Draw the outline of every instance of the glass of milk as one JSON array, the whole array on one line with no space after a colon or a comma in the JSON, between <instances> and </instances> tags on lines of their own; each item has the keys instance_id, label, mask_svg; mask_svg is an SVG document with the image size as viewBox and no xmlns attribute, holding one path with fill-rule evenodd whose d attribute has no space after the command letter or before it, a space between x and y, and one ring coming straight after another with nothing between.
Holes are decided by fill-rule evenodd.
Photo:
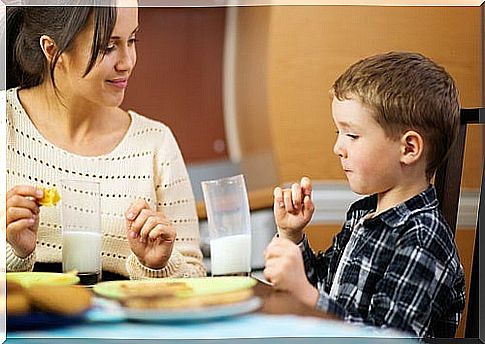
<instances>
[{"instance_id":1,"label":"glass of milk","mask_svg":"<svg viewBox=\"0 0 485 344\"><path fill-rule=\"evenodd\" d=\"M101 245L102 241L100 217L100 186L97 182L73 180L61 180L60 186L60 190L62 209L61 217L62 223L62 266L63 272L76 271L82 285L93 285L100 281L102 268L101 263Z\"/></svg>"},{"instance_id":2,"label":"glass of milk","mask_svg":"<svg viewBox=\"0 0 485 344\"><path fill-rule=\"evenodd\" d=\"M245 181L243 175L236 175L236 176L201 182L202 186L208 221L208 228L210 239L210 245L211 267L212 276L217 276L240 275L249 276L251 269L251 233L250 212Z\"/></svg>"}]
</instances>

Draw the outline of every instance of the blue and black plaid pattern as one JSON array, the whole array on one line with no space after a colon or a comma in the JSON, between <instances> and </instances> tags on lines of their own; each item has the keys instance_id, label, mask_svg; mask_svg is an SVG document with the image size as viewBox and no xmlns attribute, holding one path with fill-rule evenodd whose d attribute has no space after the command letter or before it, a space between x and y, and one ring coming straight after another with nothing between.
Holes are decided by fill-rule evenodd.
<instances>
[{"instance_id":1,"label":"blue and black plaid pattern","mask_svg":"<svg viewBox=\"0 0 485 344\"><path fill-rule=\"evenodd\" d=\"M376 194L355 202L348 211L346 221L341 231L335 236L332 246L325 252L313 253L306 238L301 245L308 280L321 291L316 308L336 314L346 320L374 326L395 328L423 337L454 337L457 326L465 304L465 286L464 273L458 255L453 236L438 206L435 188L431 185L426 190L407 201L373 217L365 219L352 241L353 246L343 263L339 280L334 282L334 276L346 245L358 221L365 215L375 211L377 202ZM328 296L333 282L338 283L336 299Z\"/></svg>"}]
</instances>

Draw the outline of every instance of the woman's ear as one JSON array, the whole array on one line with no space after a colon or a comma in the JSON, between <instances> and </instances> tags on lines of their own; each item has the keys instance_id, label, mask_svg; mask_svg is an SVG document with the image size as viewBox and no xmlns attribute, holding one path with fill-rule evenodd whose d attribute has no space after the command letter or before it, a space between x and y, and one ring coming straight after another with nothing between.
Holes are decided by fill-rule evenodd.
<instances>
[{"instance_id":1,"label":"woman's ear","mask_svg":"<svg viewBox=\"0 0 485 344\"><path fill-rule=\"evenodd\" d=\"M422 136L418 132L410 130L404 133L401 138L401 162L407 165L413 164L422 158L424 153L424 142Z\"/></svg>"},{"instance_id":2,"label":"woman's ear","mask_svg":"<svg viewBox=\"0 0 485 344\"><path fill-rule=\"evenodd\" d=\"M44 55L48 61L50 63L53 59L57 51L57 46L53 39L46 35L41 35L39 43Z\"/></svg>"}]
</instances>

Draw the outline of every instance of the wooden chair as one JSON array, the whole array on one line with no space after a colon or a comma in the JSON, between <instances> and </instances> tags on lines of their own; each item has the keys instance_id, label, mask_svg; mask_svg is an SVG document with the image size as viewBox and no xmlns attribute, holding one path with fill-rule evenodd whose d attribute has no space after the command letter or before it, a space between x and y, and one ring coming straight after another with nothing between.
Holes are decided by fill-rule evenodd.
<instances>
[{"instance_id":1,"label":"wooden chair","mask_svg":"<svg viewBox=\"0 0 485 344\"><path fill-rule=\"evenodd\" d=\"M444 215L454 234L455 233L457 220L464 152L467 125L472 124L485 124L485 108L475 108L473 109L461 109L461 120L459 134L453 146L447 159L436 172L435 181L435 185L439 202ZM485 309L484 295L482 295L482 301L479 305L479 288L478 281L480 272L478 252L480 247L485 248L484 244L479 242L480 215L484 214L483 209L484 197L482 189L484 182L484 174L482 169L482 179L480 191L479 211L476 230L471 274L470 279L470 290L468 302L467 319L465 333L465 338L479 338L479 317L480 309ZM482 157L477 157L477 159L482 159Z\"/></svg>"}]
</instances>

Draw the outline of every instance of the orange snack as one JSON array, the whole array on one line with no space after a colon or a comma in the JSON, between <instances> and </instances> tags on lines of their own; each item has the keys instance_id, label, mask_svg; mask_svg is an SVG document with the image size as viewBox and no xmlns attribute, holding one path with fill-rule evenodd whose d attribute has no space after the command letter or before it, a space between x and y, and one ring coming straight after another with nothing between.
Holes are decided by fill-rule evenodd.
<instances>
[{"instance_id":1,"label":"orange snack","mask_svg":"<svg viewBox=\"0 0 485 344\"><path fill-rule=\"evenodd\" d=\"M60 199L60 195L55 187L50 187L52 188L40 188L42 189L44 193L43 197L40 201L39 203L43 206L55 206Z\"/></svg>"}]
</instances>

